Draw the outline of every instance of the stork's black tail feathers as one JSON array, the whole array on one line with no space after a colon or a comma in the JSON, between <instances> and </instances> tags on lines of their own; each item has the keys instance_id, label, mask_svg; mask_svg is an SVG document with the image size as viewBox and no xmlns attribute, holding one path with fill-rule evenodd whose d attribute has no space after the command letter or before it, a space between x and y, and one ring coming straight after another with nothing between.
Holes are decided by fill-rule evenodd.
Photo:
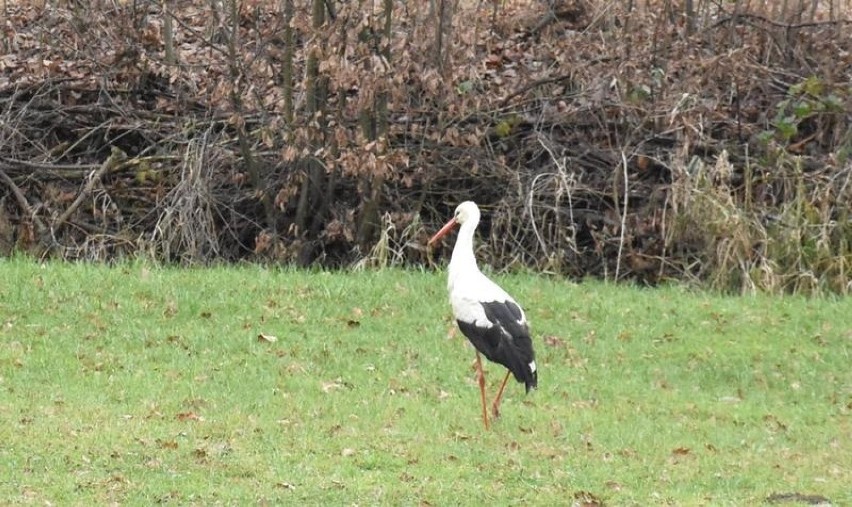
<instances>
[{"instance_id":1,"label":"stork's black tail feathers","mask_svg":"<svg viewBox=\"0 0 852 507\"><path fill-rule=\"evenodd\" d=\"M498 350L494 357L489 359L503 365L510 370L517 382L524 384L527 394L532 389L536 389L538 384L537 373L537 369L531 345L531 342L527 336L524 344L524 340L517 340L514 344L504 343ZM526 346L517 346L519 342Z\"/></svg>"},{"instance_id":2,"label":"stork's black tail feathers","mask_svg":"<svg viewBox=\"0 0 852 507\"><path fill-rule=\"evenodd\" d=\"M502 347L504 351L503 355L506 360L503 363L513 374L517 381L524 384L527 394L532 389L536 389L538 384L537 373L537 366L535 362L535 355L532 346L532 342L528 334L524 334L507 343Z\"/></svg>"},{"instance_id":3,"label":"stork's black tail feathers","mask_svg":"<svg viewBox=\"0 0 852 507\"><path fill-rule=\"evenodd\" d=\"M536 389L538 385L537 375L537 371L532 371L530 376L524 380L526 392L527 394L532 389Z\"/></svg>"},{"instance_id":4,"label":"stork's black tail feathers","mask_svg":"<svg viewBox=\"0 0 852 507\"><path fill-rule=\"evenodd\" d=\"M536 366L534 360L526 364L522 360L513 361L512 367L509 368L518 382L525 384L525 389L527 394L532 389L536 389L538 384Z\"/></svg>"}]
</instances>

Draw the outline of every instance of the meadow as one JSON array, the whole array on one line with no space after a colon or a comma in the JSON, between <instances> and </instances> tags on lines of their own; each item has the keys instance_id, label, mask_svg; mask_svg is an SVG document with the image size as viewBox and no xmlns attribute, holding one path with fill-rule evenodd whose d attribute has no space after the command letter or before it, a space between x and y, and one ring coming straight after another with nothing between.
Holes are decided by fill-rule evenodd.
<instances>
[{"instance_id":1,"label":"meadow","mask_svg":"<svg viewBox=\"0 0 852 507\"><path fill-rule=\"evenodd\" d=\"M447 303L444 272L393 270L327 273L252 266L176 269L137 263L108 266L0 259L0 500L3 504L362 505L753 505L770 501L804 503L816 499L838 506L852 504L852 353L852 304L846 299L765 296L729 297L673 285L652 289L589 281L581 283L527 274L494 276L526 308L537 353L539 389L527 395L514 381L507 388L500 419L484 432L472 362L475 353L456 329ZM486 369L492 396L505 370L490 363Z\"/></svg>"}]
</instances>

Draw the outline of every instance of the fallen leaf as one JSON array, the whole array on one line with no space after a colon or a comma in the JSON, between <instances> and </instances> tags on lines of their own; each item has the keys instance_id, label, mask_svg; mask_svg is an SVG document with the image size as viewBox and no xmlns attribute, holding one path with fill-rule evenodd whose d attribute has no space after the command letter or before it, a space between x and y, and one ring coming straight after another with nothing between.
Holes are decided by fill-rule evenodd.
<instances>
[{"instance_id":1,"label":"fallen leaf","mask_svg":"<svg viewBox=\"0 0 852 507\"><path fill-rule=\"evenodd\" d=\"M159 447L163 449L176 449L178 448L178 444L176 440L165 440L157 439L156 442Z\"/></svg>"},{"instance_id":2,"label":"fallen leaf","mask_svg":"<svg viewBox=\"0 0 852 507\"><path fill-rule=\"evenodd\" d=\"M820 495L805 494L799 493L778 493L767 496L766 502L771 503L802 503L812 505L825 505L829 506L833 504L829 499Z\"/></svg>"},{"instance_id":3,"label":"fallen leaf","mask_svg":"<svg viewBox=\"0 0 852 507\"><path fill-rule=\"evenodd\" d=\"M681 447L679 447L672 450L672 454L678 456L682 456L687 455L691 452L689 448Z\"/></svg>"},{"instance_id":4,"label":"fallen leaf","mask_svg":"<svg viewBox=\"0 0 852 507\"><path fill-rule=\"evenodd\" d=\"M257 337L258 342L274 343L278 340L276 336L263 333L260 333Z\"/></svg>"},{"instance_id":5,"label":"fallen leaf","mask_svg":"<svg viewBox=\"0 0 852 507\"><path fill-rule=\"evenodd\" d=\"M770 427L769 429L776 431L782 431L782 432L787 430L787 425L785 424L775 416L771 414L768 414L763 417L763 421Z\"/></svg>"},{"instance_id":6,"label":"fallen leaf","mask_svg":"<svg viewBox=\"0 0 852 507\"><path fill-rule=\"evenodd\" d=\"M723 396L718 399L718 401L726 403L738 403L742 400L740 398L732 396Z\"/></svg>"},{"instance_id":7,"label":"fallen leaf","mask_svg":"<svg viewBox=\"0 0 852 507\"><path fill-rule=\"evenodd\" d=\"M589 492L585 491L576 491L573 496L575 500L572 504L572 506L583 507L602 507L604 504L602 500L593 494Z\"/></svg>"},{"instance_id":8,"label":"fallen leaf","mask_svg":"<svg viewBox=\"0 0 852 507\"><path fill-rule=\"evenodd\" d=\"M177 314L178 310L176 302L172 300L167 302L166 307L163 312L163 316L167 318L173 317Z\"/></svg>"},{"instance_id":9,"label":"fallen leaf","mask_svg":"<svg viewBox=\"0 0 852 507\"><path fill-rule=\"evenodd\" d=\"M554 347L561 347L565 345L565 342L557 336L549 335L544 338L544 343L549 346Z\"/></svg>"},{"instance_id":10,"label":"fallen leaf","mask_svg":"<svg viewBox=\"0 0 852 507\"><path fill-rule=\"evenodd\" d=\"M617 453L623 457L628 458L635 458L638 456L638 452L631 448L624 448L617 452Z\"/></svg>"},{"instance_id":11,"label":"fallen leaf","mask_svg":"<svg viewBox=\"0 0 852 507\"><path fill-rule=\"evenodd\" d=\"M204 421L203 417L194 412L182 412L177 414L176 418L180 421Z\"/></svg>"},{"instance_id":12,"label":"fallen leaf","mask_svg":"<svg viewBox=\"0 0 852 507\"><path fill-rule=\"evenodd\" d=\"M340 378L330 381L326 382L322 382L322 388L323 392L328 393L333 390L340 389L347 386Z\"/></svg>"}]
</instances>

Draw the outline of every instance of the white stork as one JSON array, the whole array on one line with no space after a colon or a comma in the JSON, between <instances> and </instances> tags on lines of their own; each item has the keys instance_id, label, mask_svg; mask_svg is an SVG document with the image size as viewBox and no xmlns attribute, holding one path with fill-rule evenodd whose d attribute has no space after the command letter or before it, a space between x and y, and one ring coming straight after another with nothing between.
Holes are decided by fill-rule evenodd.
<instances>
[{"instance_id":1,"label":"white stork","mask_svg":"<svg viewBox=\"0 0 852 507\"><path fill-rule=\"evenodd\" d=\"M517 381L525 384L526 392L537 387L537 374L534 353L525 314L516 301L495 283L482 274L477 265L473 248L473 237L480 218L480 210L474 202L466 201L457 206L454 215L428 242L430 246L460 223L460 229L449 265L448 287L449 297L459 328L476 349L476 366L481 394L483 422L488 430L489 422L486 405L485 382L480 353L484 354L487 359L505 366L508 371L492 404L493 417L498 417L502 394L511 373Z\"/></svg>"}]
</instances>

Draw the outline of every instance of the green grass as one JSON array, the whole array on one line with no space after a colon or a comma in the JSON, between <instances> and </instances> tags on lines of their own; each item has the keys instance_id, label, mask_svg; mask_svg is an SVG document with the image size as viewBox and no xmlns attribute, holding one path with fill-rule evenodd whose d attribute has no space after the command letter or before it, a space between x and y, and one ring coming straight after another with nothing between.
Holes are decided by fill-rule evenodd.
<instances>
[{"instance_id":1,"label":"green grass","mask_svg":"<svg viewBox=\"0 0 852 507\"><path fill-rule=\"evenodd\" d=\"M838 506L852 503L852 357L852 308L848 300L765 297L736 298L696 293L676 286L651 290L591 283L578 284L532 276L496 277L528 310L538 354L540 389L526 397L518 383L509 385L500 420L484 433L479 416L478 390L471 367L474 352L456 330L446 299L444 273L392 271L327 274L260 268L164 269L141 265L103 266L35 263L17 259L0 261L0 504L291 504L556 505L591 499L614 505L743 505L760 503L772 493L820 494ZM492 396L504 369L488 366ZM257 340L261 333L278 337L274 343Z\"/></svg>"}]
</instances>

